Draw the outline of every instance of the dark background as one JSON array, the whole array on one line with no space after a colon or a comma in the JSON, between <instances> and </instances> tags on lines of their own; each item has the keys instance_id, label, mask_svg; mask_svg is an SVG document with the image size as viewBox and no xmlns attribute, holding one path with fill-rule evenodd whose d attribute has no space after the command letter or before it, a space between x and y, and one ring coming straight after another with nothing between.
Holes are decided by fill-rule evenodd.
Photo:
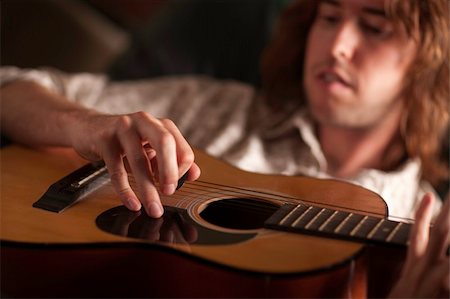
<instances>
[{"instance_id":1,"label":"dark background","mask_svg":"<svg viewBox=\"0 0 450 299\"><path fill-rule=\"evenodd\" d=\"M271 36L276 17L289 0L62 0L1 0L1 65L12 65L28 68L47 66L55 67L67 72L107 72L114 79L138 78L171 74L207 74L218 78L235 79L254 84L259 84L259 60L261 52Z\"/></svg>"}]
</instances>

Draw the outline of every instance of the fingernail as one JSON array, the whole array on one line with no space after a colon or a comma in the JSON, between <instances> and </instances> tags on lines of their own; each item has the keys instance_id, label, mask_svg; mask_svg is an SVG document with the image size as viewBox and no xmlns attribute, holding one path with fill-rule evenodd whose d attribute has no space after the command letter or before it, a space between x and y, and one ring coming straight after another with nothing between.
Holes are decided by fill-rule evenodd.
<instances>
[{"instance_id":1,"label":"fingernail","mask_svg":"<svg viewBox=\"0 0 450 299\"><path fill-rule=\"evenodd\" d=\"M155 202L151 202L148 207L149 208L149 212L148 212L150 217L157 218L161 217L163 213L163 208L160 203Z\"/></svg>"},{"instance_id":2,"label":"fingernail","mask_svg":"<svg viewBox=\"0 0 450 299\"><path fill-rule=\"evenodd\" d=\"M135 200L128 198L126 200L125 198L126 204L128 208L129 209L133 211L136 211L140 210L141 206L140 203Z\"/></svg>"},{"instance_id":3,"label":"fingernail","mask_svg":"<svg viewBox=\"0 0 450 299\"><path fill-rule=\"evenodd\" d=\"M164 187L163 188L162 190L163 194L168 195L170 195L174 193L176 188L175 184L166 184L162 186Z\"/></svg>"}]
</instances>

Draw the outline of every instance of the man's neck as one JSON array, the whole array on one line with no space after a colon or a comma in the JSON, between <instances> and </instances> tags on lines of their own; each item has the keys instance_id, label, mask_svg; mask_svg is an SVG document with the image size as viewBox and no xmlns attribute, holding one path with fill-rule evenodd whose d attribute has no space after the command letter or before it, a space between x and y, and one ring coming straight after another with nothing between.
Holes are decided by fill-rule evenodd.
<instances>
[{"instance_id":1,"label":"man's neck","mask_svg":"<svg viewBox=\"0 0 450 299\"><path fill-rule=\"evenodd\" d=\"M337 177L348 177L356 175L360 170L370 168L384 170L391 170L398 166L405 154L404 144L399 137L399 114L391 114L382 122L369 128L359 129L322 125L318 125L318 135L323 151L328 163L328 173Z\"/></svg>"}]
</instances>

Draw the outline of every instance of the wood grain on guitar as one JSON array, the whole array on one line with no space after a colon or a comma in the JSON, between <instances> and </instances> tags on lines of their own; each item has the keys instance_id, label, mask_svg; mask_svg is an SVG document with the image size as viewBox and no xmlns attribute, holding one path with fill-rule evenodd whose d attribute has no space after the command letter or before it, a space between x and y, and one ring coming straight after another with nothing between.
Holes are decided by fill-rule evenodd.
<instances>
[{"instance_id":1,"label":"wood grain on guitar","mask_svg":"<svg viewBox=\"0 0 450 299\"><path fill-rule=\"evenodd\" d=\"M31 150L13 145L1 150L1 279L2 293L15 297L31 296L38 297L261 297L366 297L368 289L367 249L363 244L269 229L264 227L264 221L285 204L296 205L300 203L318 208L316 215L321 210L336 210L348 214L357 212L363 218L384 217L387 211L383 200L373 192L341 181L309 178L254 174L242 171L196 150L196 161L202 169L202 175L198 182L188 182L172 196L161 196L167 211L162 219L149 219L144 212L133 213L122 207L110 184L106 184L90 193L83 199L61 213L54 213L32 207L33 203L44 194L49 186L87 162L68 149ZM308 215L310 221L320 217Z\"/></svg>"}]
</instances>

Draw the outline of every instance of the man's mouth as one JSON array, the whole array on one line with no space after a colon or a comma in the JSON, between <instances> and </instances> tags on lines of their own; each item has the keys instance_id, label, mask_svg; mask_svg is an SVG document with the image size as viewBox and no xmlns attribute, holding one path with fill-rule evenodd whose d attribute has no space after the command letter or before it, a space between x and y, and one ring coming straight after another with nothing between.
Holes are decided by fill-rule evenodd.
<instances>
[{"instance_id":1,"label":"man's mouth","mask_svg":"<svg viewBox=\"0 0 450 299\"><path fill-rule=\"evenodd\" d=\"M351 80L348 76L344 76L335 71L331 71L326 70L328 71L323 71L318 74L318 78L323 82L329 84L334 83L338 83L343 85L346 87L352 88L354 85Z\"/></svg>"}]
</instances>

